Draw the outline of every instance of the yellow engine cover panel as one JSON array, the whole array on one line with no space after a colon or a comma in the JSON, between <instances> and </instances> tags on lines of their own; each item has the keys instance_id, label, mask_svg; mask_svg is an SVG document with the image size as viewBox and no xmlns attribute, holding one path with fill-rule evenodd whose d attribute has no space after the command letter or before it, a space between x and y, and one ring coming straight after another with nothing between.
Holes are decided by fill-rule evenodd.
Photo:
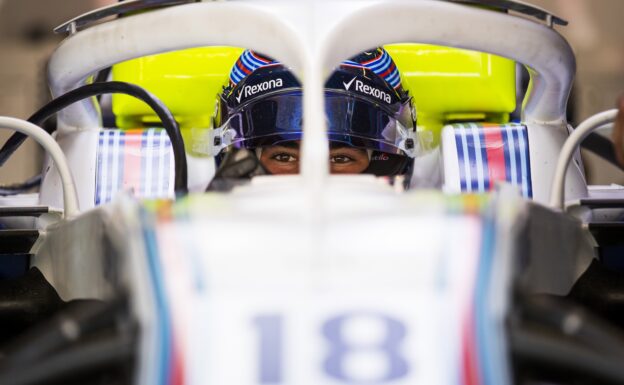
<instances>
[{"instance_id":1,"label":"yellow engine cover panel","mask_svg":"<svg viewBox=\"0 0 624 385\"><path fill-rule=\"evenodd\" d=\"M441 128L450 121L483 121L497 123L507 122L509 115L516 107L515 72L515 63L511 60L485 53L446 47L420 44L394 44L385 46L401 73L403 85L414 99L417 111L419 129L431 132L432 145L438 144ZM215 46L188 49L143 57L113 65L112 80L125 81L138 85L153 93L168 106L180 124L187 146L187 151L192 152L193 132L211 127L211 119L214 114L218 94L227 83L230 70L244 48ZM133 128L158 124L158 118L146 104L132 97L116 94L112 101L118 128Z\"/></svg>"},{"instance_id":2,"label":"yellow engine cover panel","mask_svg":"<svg viewBox=\"0 0 624 385\"><path fill-rule=\"evenodd\" d=\"M421 44L394 44L384 46L394 60L402 76L403 85L414 99L418 115L420 127L433 131L435 139L439 138L439 131L444 123L451 121L484 121L500 123L508 121L509 115L516 107L515 62L505 58L481 52L446 47Z\"/></svg>"},{"instance_id":3,"label":"yellow engine cover panel","mask_svg":"<svg viewBox=\"0 0 624 385\"><path fill-rule=\"evenodd\" d=\"M174 115L183 129L192 128L205 128L210 126L218 95L227 82L230 71L234 63L242 52L243 48L214 46L188 49L143 57L113 65L112 76L113 80L124 81L138 85L148 90L164 102ZM124 95L114 94L112 103L117 125L121 128L133 128L159 122L158 118L146 104L134 98Z\"/></svg>"}]
</instances>

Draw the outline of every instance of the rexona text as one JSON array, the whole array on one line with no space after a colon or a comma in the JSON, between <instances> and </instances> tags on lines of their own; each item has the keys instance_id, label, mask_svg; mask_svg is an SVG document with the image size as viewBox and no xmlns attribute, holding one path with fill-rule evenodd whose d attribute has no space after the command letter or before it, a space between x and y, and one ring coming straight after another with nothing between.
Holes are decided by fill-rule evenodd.
<instances>
[{"instance_id":1,"label":"rexona text","mask_svg":"<svg viewBox=\"0 0 624 385\"><path fill-rule=\"evenodd\" d=\"M281 78L273 79L258 84L245 86L239 93L236 98L238 103L243 96L247 98L256 94L260 92L267 91L277 88L283 87L283 82Z\"/></svg>"},{"instance_id":2,"label":"rexona text","mask_svg":"<svg viewBox=\"0 0 624 385\"><path fill-rule=\"evenodd\" d=\"M379 89L366 85L360 80L356 80L355 87L356 91L369 95L384 101L389 104L391 103L391 96L387 93Z\"/></svg>"}]
</instances>

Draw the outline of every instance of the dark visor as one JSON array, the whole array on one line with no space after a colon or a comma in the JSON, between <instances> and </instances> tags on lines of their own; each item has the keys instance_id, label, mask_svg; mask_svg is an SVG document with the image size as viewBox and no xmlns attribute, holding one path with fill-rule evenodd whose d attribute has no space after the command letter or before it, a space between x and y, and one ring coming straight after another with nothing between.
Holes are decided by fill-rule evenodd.
<instances>
[{"instance_id":1,"label":"dark visor","mask_svg":"<svg viewBox=\"0 0 624 385\"><path fill-rule=\"evenodd\" d=\"M338 141L352 146L399 154L402 153L398 146L402 139L397 124L397 120L404 127L411 127L410 117L400 104L384 107L353 95L334 91L325 91L325 110L328 123L328 133L330 141ZM302 135L302 92L299 90L276 94L248 104L229 118L228 127L235 131L236 135L232 142L237 147L251 148L272 145L287 141L300 140Z\"/></svg>"}]
</instances>

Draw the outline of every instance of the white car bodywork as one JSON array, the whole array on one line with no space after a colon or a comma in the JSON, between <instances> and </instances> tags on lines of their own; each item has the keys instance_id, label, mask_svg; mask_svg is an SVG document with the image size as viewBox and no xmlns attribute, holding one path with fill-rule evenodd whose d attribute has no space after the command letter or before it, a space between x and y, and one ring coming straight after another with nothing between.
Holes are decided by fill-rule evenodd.
<instances>
[{"instance_id":1,"label":"white car bodywork","mask_svg":"<svg viewBox=\"0 0 624 385\"><path fill-rule=\"evenodd\" d=\"M569 132L564 113L575 70L575 60L569 45L552 27L518 16L441 1L351 1L331 2L235 1L186 4L114 20L72 33L55 52L48 67L54 97L82 85L96 71L122 61L151 54L206 45L244 46L271 55L293 69L304 86L304 131L301 175L260 177L228 194L211 193L176 203L180 212L168 219L147 215L136 202L124 197L94 209L94 184L79 182L95 180L95 156L101 117L93 101L82 102L59 114L58 141L64 149L77 184L82 216L47 227L32 260L63 299L107 298L119 284L129 291L133 310L141 325L140 353L135 381L140 384L166 384L172 352L183 352L185 383L267 383L332 384L351 382L381 383L391 365L378 356L346 364L356 377L342 378L320 363L332 346L319 342L319 331L340 314L393 314L389 318L404 320L411 333L396 353L421 371L403 372L397 383L448 384L471 383L460 359L479 356L484 383L507 385L511 381L503 325L511 296L512 275L521 273L525 285L538 293L565 294L593 259L592 245L578 221L539 206L548 202L557 159ZM523 124L528 127L535 203L524 200L505 186L488 196L482 212L472 200L457 197L459 209L453 209L453 199L438 193L417 191L402 193L368 175L329 176L328 147L323 107L323 84L327 75L343 59L368 48L394 42L430 43L482 51L510 58L529 66L532 82L523 104ZM262 348L244 323L266 313L296 319L286 322L292 335L284 345L284 375L264 377L256 352ZM41 203L62 208L61 191L54 167L43 178ZM364 338L380 329L366 322L349 327L353 340L375 350L385 349L383 330L373 342ZM587 197L587 187L578 163L569 169L565 191L567 200ZM213 178L207 158L189 183L201 185ZM440 172L443 155L415 171L417 176ZM449 192L458 192L447 173L439 177ZM465 352L471 334L480 350ZM542 241L534 239L552 228L558 229Z\"/></svg>"},{"instance_id":2,"label":"white car bodywork","mask_svg":"<svg viewBox=\"0 0 624 385\"><path fill-rule=\"evenodd\" d=\"M88 77L97 71L119 62L151 54L205 45L227 45L248 47L270 55L285 63L300 77L304 86L304 136L300 183L305 185L315 211L324 180L328 178L327 142L323 109L323 80L341 60L370 47L397 42L415 42L436 44L487 52L516 60L530 68L531 84L523 105L523 123L528 127L531 165L534 178L534 200L547 204L558 154L568 134L565 110L575 71L575 60L569 44L553 28L523 17L439 1L424 0L420 1L342 1L338 2L314 1L291 3L279 1L237 1L188 4L123 18L91 27L73 34L62 43L50 59L49 72L53 95L58 96L85 83ZM75 152L87 152L76 136L100 127L99 113L91 101L84 101L59 113L59 137L73 136L65 140L69 157ZM578 199L588 195L582 170L576 163L568 172L566 191L567 199ZM92 162L72 161L73 172L78 180L93 180L95 170ZM86 209L93 206L93 185L79 185L81 208ZM212 177L209 164L200 174L191 172L190 185L205 185ZM60 201L49 196L43 203L58 206ZM432 171L417 169L416 174L427 175ZM98 142L94 139L86 145L93 149ZM194 161L199 164L212 162L204 159ZM422 162L430 170L432 162Z\"/></svg>"}]
</instances>

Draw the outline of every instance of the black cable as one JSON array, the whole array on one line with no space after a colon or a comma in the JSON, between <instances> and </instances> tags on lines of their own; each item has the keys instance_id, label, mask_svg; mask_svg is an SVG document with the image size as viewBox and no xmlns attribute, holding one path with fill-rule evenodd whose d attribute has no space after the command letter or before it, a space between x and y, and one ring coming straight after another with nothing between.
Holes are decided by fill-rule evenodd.
<instances>
[{"instance_id":1,"label":"black cable","mask_svg":"<svg viewBox=\"0 0 624 385\"><path fill-rule=\"evenodd\" d=\"M71 347L38 361L20 365L13 365L0 372L0 384L24 385L45 384L82 374L90 370L95 370L115 365L125 365L134 357L135 349L135 340L133 336L126 334L119 334L113 337L104 336L95 341L84 342L77 346Z\"/></svg>"},{"instance_id":2,"label":"black cable","mask_svg":"<svg viewBox=\"0 0 624 385\"><path fill-rule=\"evenodd\" d=\"M0 196L6 196L20 194L40 185L43 175L39 174L32 177L26 181L21 183L8 185L0 185Z\"/></svg>"},{"instance_id":3,"label":"black cable","mask_svg":"<svg viewBox=\"0 0 624 385\"><path fill-rule=\"evenodd\" d=\"M178 125L173 116L166 106L150 92L138 86L128 83L115 81L95 83L83 86L58 97L45 105L27 120L32 123L41 126L44 121L61 110L78 101L101 94L118 93L132 96L146 103L156 113L169 137L172 145L175 167L175 173L174 188L177 193L187 193L187 164L183 139ZM20 133L14 133L0 150L0 168L24 141L28 137Z\"/></svg>"},{"instance_id":4,"label":"black cable","mask_svg":"<svg viewBox=\"0 0 624 385\"><path fill-rule=\"evenodd\" d=\"M104 82L108 81L109 75L111 74L112 68L113 67L107 67L97 72L96 76L95 76L93 81L94 83L99 82ZM101 100L102 94L100 94L96 96L96 97L99 103Z\"/></svg>"},{"instance_id":5,"label":"black cable","mask_svg":"<svg viewBox=\"0 0 624 385\"><path fill-rule=\"evenodd\" d=\"M624 384L624 368L622 364L624 357L593 350L563 335L550 332L546 332L535 329L511 327L509 334L511 351L515 358L549 366L555 369L562 369L569 373L584 374L614 384Z\"/></svg>"}]
</instances>

